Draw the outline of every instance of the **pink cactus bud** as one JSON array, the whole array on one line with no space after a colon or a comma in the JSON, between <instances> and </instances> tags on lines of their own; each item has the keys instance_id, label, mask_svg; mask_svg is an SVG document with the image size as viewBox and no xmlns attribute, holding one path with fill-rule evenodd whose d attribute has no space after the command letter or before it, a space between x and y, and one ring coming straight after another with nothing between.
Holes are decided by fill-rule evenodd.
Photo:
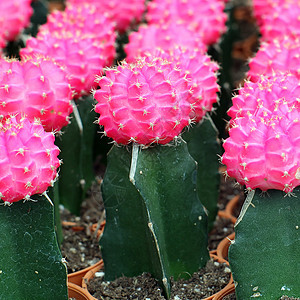
<instances>
[{"instance_id":1,"label":"pink cactus bud","mask_svg":"<svg viewBox=\"0 0 300 300\"><path fill-rule=\"evenodd\" d=\"M173 63L163 59L149 56L150 57L142 57L133 64L128 64L124 62L115 69L110 69L106 71L106 76L98 79L100 88L95 92L94 96L98 103L95 109L100 115L99 124L104 126L104 131L106 135L114 139L117 143L126 144L133 142L145 145L153 143L165 144L171 141L180 134L184 127L189 125L191 121L190 117L193 109L191 94L189 92L189 83L182 75L182 73Z\"/></svg>"},{"instance_id":2,"label":"pink cactus bud","mask_svg":"<svg viewBox=\"0 0 300 300\"><path fill-rule=\"evenodd\" d=\"M234 98L233 105L234 109L231 109L230 115L236 117L230 121L229 137L224 143L225 152L222 158L222 162L227 166L227 172L229 176L235 177L238 182L245 185L249 189L253 189L258 188L264 191L271 189L278 189L290 193L296 186L300 185L300 140L299 136L300 124L299 102L300 92L300 85L298 79L291 74L275 74L274 77L261 77L257 83L247 83L244 88L241 88L238 96Z\"/></svg>"},{"instance_id":3,"label":"pink cactus bud","mask_svg":"<svg viewBox=\"0 0 300 300\"><path fill-rule=\"evenodd\" d=\"M59 151L58 147L54 145L55 136L51 133L45 132L41 124L36 123L32 123L27 119L19 115L3 118L0 122L0 199L7 203L15 202L23 199L28 200L32 195L44 193L53 182L57 175L57 170L60 164L58 157Z\"/></svg>"},{"instance_id":4,"label":"pink cactus bud","mask_svg":"<svg viewBox=\"0 0 300 300\"><path fill-rule=\"evenodd\" d=\"M299 37L300 31L300 21L299 17L300 13L300 5L299 1L293 0L289 1L282 1L279 5L275 5L272 9L270 15L269 13L264 16L262 25L261 25L260 29L262 36L263 41L270 41L274 39L279 38L284 36Z\"/></svg>"},{"instance_id":5,"label":"pink cactus bud","mask_svg":"<svg viewBox=\"0 0 300 300\"><path fill-rule=\"evenodd\" d=\"M148 11L146 15L146 18L149 24L156 24L160 26L169 23L177 23L182 24L192 30L195 31L205 45L208 45L216 43L220 37L225 31L225 24L227 17L224 11L225 6L224 1L218 0L188 0L190 1L174 0L165 1L159 0L154 0L148 3Z\"/></svg>"},{"instance_id":6,"label":"pink cactus bud","mask_svg":"<svg viewBox=\"0 0 300 300\"><path fill-rule=\"evenodd\" d=\"M286 36L269 42L262 42L258 51L255 56L250 60L249 65L248 78L252 81L258 81L260 74L267 75L271 75L275 71L280 71L284 72L288 70L293 74L300 78L300 40L298 37L296 38Z\"/></svg>"},{"instance_id":7,"label":"pink cactus bud","mask_svg":"<svg viewBox=\"0 0 300 300\"><path fill-rule=\"evenodd\" d=\"M46 131L58 131L69 123L68 118L72 111L72 106L70 102L72 98L72 91L69 84L68 78L65 71L51 59L47 59L43 57L30 57L22 61L0 59L0 116L6 116L21 113L25 115L32 121L39 120L44 127Z\"/></svg>"},{"instance_id":8,"label":"pink cactus bud","mask_svg":"<svg viewBox=\"0 0 300 300\"><path fill-rule=\"evenodd\" d=\"M217 73L219 66L214 62L210 58L207 54L195 49L183 49L180 47L176 47L176 48L165 51L157 49L154 56L160 57L169 61L173 62L182 73L182 74L188 81L190 86L189 91L190 91L193 103L193 110L190 116L194 122L200 122L200 121L206 113L212 110L213 104L217 102L217 92L219 91L219 87L217 83Z\"/></svg>"},{"instance_id":9,"label":"pink cactus bud","mask_svg":"<svg viewBox=\"0 0 300 300\"><path fill-rule=\"evenodd\" d=\"M188 28L182 24L170 24L158 25L152 24L154 25L146 25L140 26L138 32L132 32L129 36L129 43L124 47L127 55L127 61L130 62L134 61L134 59L147 53L153 54L157 48L167 51L175 47L181 47L187 49L197 49L203 53L208 49L203 43L201 39L196 32Z\"/></svg>"},{"instance_id":10,"label":"pink cactus bud","mask_svg":"<svg viewBox=\"0 0 300 300\"><path fill-rule=\"evenodd\" d=\"M266 15L272 15L273 11L274 10L276 6L280 6L284 1L280 0L252 0L253 6L253 12L254 16L256 19L259 26L260 26L263 24L263 20Z\"/></svg>"},{"instance_id":11,"label":"pink cactus bud","mask_svg":"<svg viewBox=\"0 0 300 300\"><path fill-rule=\"evenodd\" d=\"M70 83L75 93L75 97L89 94L91 89L96 86L94 82L95 75L102 75L102 68L112 65L115 55L115 40L116 36L112 22L103 15L98 14L95 7L86 5L77 7L69 7L63 12L53 12L49 17L47 24L43 25L37 37L27 40L26 48L20 49L21 56L31 55L36 53L51 57L61 65L65 67L70 79Z\"/></svg>"},{"instance_id":12,"label":"pink cactus bud","mask_svg":"<svg viewBox=\"0 0 300 300\"><path fill-rule=\"evenodd\" d=\"M6 41L13 41L24 28L29 25L31 14L32 16L33 10L31 7L31 0L14 0L10 1L0 1L0 36Z\"/></svg>"},{"instance_id":13,"label":"pink cactus bud","mask_svg":"<svg viewBox=\"0 0 300 300\"><path fill-rule=\"evenodd\" d=\"M135 24L140 22L142 18L145 8L144 0L124 0L120 1L114 0L105 1L93 0L67 0L67 6L76 6L79 4L88 4L96 6L98 14L105 15L112 21L116 23L116 27L118 31L122 33L129 29L130 25L135 23Z\"/></svg>"}]
</instances>

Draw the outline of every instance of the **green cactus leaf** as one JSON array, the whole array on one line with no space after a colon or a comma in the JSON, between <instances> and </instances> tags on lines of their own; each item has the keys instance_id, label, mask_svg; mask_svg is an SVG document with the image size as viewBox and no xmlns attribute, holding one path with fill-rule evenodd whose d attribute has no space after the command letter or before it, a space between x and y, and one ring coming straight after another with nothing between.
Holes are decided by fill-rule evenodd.
<instances>
[{"instance_id":1,"label":"green cactus leaf","mask_svg":"<svg viewBox=\"0 0 300 300\"><path fill-rule=\"evenodd\" d=\"M36 198L36 202L30 201L21 201L14 203L10 206L0 205L0 247L1 251L0 262L0 300L64 300L68 299L67 284L67 274L66 267L62 261L62 257L58 246L54 229L54 208L44 196Z\"/></svg>"},{"instance_id":2,"label":"green cactus leaf","mask_svg":"<svg viewBox=\"0 0 300 300\"><path fill-rule=\"evenodd\" d=\"M78 100L77 104L82 130L81 129L73 113L71 122L63 131L62 136L56 139L56 145L60 148L61 152L59 156L63 163L60 168L59 179L59 201L74 214L79 214L82 201L85 197L86 192L94 179L93 162L93 146L95 134L97 126L94 122L96 118L96 114L93 109L94 103L95 105L92 95L83 99Z\"/></svg>"},{"instance_id":3,"label":"green cactus leaf","mask_svg":"<svg viewBox=\"0 0 300 300\"><path fill-rule=\"evenodd\" d=\"M183 139L187 142L188 150L192 157L194 158L198 165L197 174L197 180L198 196L202 204L204 205L208 212L208 227L209 231L212 229L218 212L218 206L217 206L219 195L220 176L219 171L219 164L218 157L221 153L221 147L217 138L218 132L208 114L202 122L191 128L182 135Z\"/></svg>"},{"instance_id":4,"label":"green cactus leaf","mask_svg":"<svg viewBox=\"0 0 300 300\"><path fill-rule=\"evenodd\" d=\"M123 275L134 276L145 272L149 272L158 279L165 291L167 298L170 294L170 277L179 278L185 278L205 265L209 257L207 246L207 219L202 205L198 197L196 187L196 163L188 153L186 143L182 141L175 146L157 146L141 150L135 146L132 153L123 148L112 148L108 158L108 165L102 188L107 217L107 221L103 236L100 241L101 248L104 260L106 277L110 280Z\"/></svg>"},{"instance_id":5,"label":"green cactus leaf","mask_svg":"<svg viewBox=\"0 0 300 300\"><path fill-rule=\"evenodd\" d=\"M236 237L234 243L230 245L229 254L230 265L232 269L233 277L236 283L236 291L237 299L242 300L256 298L264 300L277 299L284 295L291 297L300 297L300 213L300 203L299 199L300 195L300 187L294 190L295 197L288 197L284 192L276 190L269 190L263 196L260 190L253 191L249 193L236 226Z\"/></svg>"}]
</instances>

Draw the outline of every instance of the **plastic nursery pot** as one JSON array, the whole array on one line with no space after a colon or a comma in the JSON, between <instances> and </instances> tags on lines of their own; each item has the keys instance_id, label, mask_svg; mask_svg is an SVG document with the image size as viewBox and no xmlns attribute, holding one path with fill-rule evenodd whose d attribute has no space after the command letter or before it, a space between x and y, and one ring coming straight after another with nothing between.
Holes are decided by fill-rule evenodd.
<instances>
[{"instance_id":1,"label":"plastic nursery pot","mask_svg":"<svg viewBox=\"0 0 300 300\"><path fill-rule=\"evenodd\" d=\"M88 287L87 285L90 280L95 276L95 273L102 269L103 269L104 264L102 259L97 266L96 266L92 269L86 273L82 280L82 285L83 289L85 289L89 296L89 298L87 299L94 300L98 300L98 299L92 296L88 291Z\"/></svg>"},{"instance_id":2,"label":"plastic nursery pot","mask_svg":"<svg viewBox=\"0 0 300 300\"><path fill-rule=\"evenodd\" d=\"M88 282L94 277L96 272L97 272L104 268L103 267L104 265L102 260L101 259L102 265L99 264L99 265L87 272L83 278L82 283L82 287L88 291ZM232 275L231 275L228 283L224 288L217 293L206 298L205 298L201 300L212 300L216 298L213 298L220 294L226 293L229 288L234 287ZM229 262L224 259L215 255L216 251L214 250L215 251L210 251L210 257L214 259L216 261L220 263L226 263L229 267ZM97 300L97 298L94 298L91 294L89 300ZM219 298L217 299L221 299L223 298ZM223 294L226 295L228 294Z\"/></svg>"},{"instance_id":3,"label":"plastic nursery pot","mask_svg":"<svg viewBox=\"0 0 300 300\"><path fill-rule=\"evenodd\" d=\"M230 283L232 284L229 284L219 292L218 292L212 300L221 300L226 296L235 292L235 288L234 283Z\"/></svg>"},{"instance_id":4,"label":"plastic nursery pot","mask_svg":"<svg viewBox=\"0 0 300 300\"><path fill-rule=\"evenodd\" d=\"M235 234L234 232L232 233L221 241L218 245L216 251L216 255L221 258L225 260L227 260L228 256L228 250L232 240L234 240Z\"/></svg>"},{"instance_id":5,"label":"plastic nursery pot","mask_svg":"<svg viewBox=\"0 0 300 300\"><path fill-rule=\"evenodd\" d=\"M76 232L81 231L85 230L84 229L84 227L79 225L75 222L62 221L62 226L64 227L68 227L72 229L72 230Z\"/></svg>"},{"instance_id":6,"label":"plastic nursery pot","mask_svg":"<svg viewBox=\"0 0 300 300\"><path fill-rule=\"evenodd\" d=\"M224 210L222 210L218 212L218 216L221 218L227 219L231 219L230 220L234 225L235 223L237 219L237 218L230 214Z\"/></svg>"},{"instance_id":7,"label":"plastic nursery pot","mask_svg":"<svg viewBox=\"0 0 300 300\"><path fill-rule=\"evenodd\" d=\"M236 220L236 217L234 215L234 211L238 204L240 199L240 195L237 195L233 197L227 204L225 208L225 212L228 216L229 215Z\"/></svg>"},{"instance_id":8,"label":"plastic nursery pot","mask_svg":"<svg viewBox=\"0 0 300 300\"><path fill-rule=\"evenodd\" d=\"M203 300L211 300L215 299L216 296L221 295L227 291L233 284L234 286L232 275L230 275L230 278L228 284L222 289L218 292L206 298L202 299ZM210 257L214 259L216 261L220 263L226 263L229 267L229 265L228 261L214 254L212 254L216 252L217 251L210 251ZM218 299L223 299L221 298L220 298Z\"/></svg>"},{"instance_id":9,"label":"plastic nursery pot","mask_svg":"<svg viewBox=\"0 0 300 300\"><path fill-rule=\"evenodd\" d=\"M94 224L90 226L90 229L91 233L95 233L93 232L97 231L97 239L99 239L102 234L104 230L104 227L106 223L106 221L104 221L100 223L100 225L97 223Z\"/></svg>"},{"instance_id":10,"label":"plastic nursery pot","mask_svg":"<svg viewBox=\"0 0 300 300\"><path fill-rule=\"evenodd\" d=\"M103 264L102 260L100 260L100 261L93 265L73 273L68 274L68 282L74 283L75 284L81 287L82 281L83 278L85 274L94 268L97 268L97 266ZM97 227L99 227L97 223L92 225L90 228L91 233L93 233L97 230L97 232L97 238L99 239L104 229L105 221L104 221L100 224L100 228L98 230L97 229ZM74 222L63 222L64 227L65 226L72 226L72 224L68 224ZM75 230L73 227L71 228L75 231L79 231L81 230L76 230L79 226L75 226ZM64 225L64 223L68 223L66 225ZM76 224L76 223L73 224L77 225Z\"/></svg>"},{"instance_id":11,"label":"plastic nursery pot","mask_svg":"<svg viewBox=\"0 0 300 300\"><path fill-rule=\"evenodd\" d=\"M90 294L84 289L80 287L75 284L69 282L68 285L68 296L69 298L73 298L77 300L90 300Z\"/></svg>"},{"instance_id":12,"label":"plastic nursery pot","mask_svg":"<svg viewBox=\"0 0 300 300\"><path fill-rule=\"evenodd\" d=\"M82 286L82 282L83 278L86 274L88 272L93 269L98 267L99 266L103 267L103 262L101 259L100 261L93 265L78 271L70 274L68 274L68 282L71 283L75 284L81 287Z\"/></svg>"}]
</instances>

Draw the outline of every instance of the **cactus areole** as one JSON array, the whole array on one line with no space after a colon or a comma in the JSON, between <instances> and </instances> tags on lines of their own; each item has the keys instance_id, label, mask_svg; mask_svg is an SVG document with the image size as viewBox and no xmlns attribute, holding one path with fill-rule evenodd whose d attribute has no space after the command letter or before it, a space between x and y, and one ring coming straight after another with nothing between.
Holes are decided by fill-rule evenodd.
<instances>
[{"instance_id":1,"label":"cactus areole","mask_svg":"<svg viewBox=\"0 0 300 300\"><path fill-rule=\"evenodd\" d=\"M28 119L18 116L13 116L6 118L2 118L0 122L0 199L8 204L24 199L29 200L32 195L44 193L47 189L55 180L60 163L58 158L59 150L54 144L54 134L45 132L42 125L38 123L31 123Z\"/></svg>"}]
</instances>

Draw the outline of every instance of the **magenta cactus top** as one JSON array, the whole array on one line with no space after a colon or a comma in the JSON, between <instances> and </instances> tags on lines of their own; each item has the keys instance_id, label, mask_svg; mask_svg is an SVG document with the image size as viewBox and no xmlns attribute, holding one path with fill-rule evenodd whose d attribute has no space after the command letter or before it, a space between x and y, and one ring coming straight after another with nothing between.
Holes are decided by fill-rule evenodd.
<instances>
[{"instance_id":1,"label":"magenta cactus top","mask_svg":"<svg viewBox=\"0 0 300 300\"><path fill-rule=\"evenodd\" d=\"M296 186L300 185L300 109L299 105L300 93L300 83L297 77L289 73L274 73L272 77L265 76L261 76L257 82L246 82L244 87L239 90L239 94L233 98L233 105L229 112L231 118L230 123L229 138L225 140L223 145L225 150L221 160L227 167L227 174L235 178L240 184L244 184L249 189L254 189L258 188L264 191L271 189L276 189L291 193Z\"/></svg>"}]
</instances>

